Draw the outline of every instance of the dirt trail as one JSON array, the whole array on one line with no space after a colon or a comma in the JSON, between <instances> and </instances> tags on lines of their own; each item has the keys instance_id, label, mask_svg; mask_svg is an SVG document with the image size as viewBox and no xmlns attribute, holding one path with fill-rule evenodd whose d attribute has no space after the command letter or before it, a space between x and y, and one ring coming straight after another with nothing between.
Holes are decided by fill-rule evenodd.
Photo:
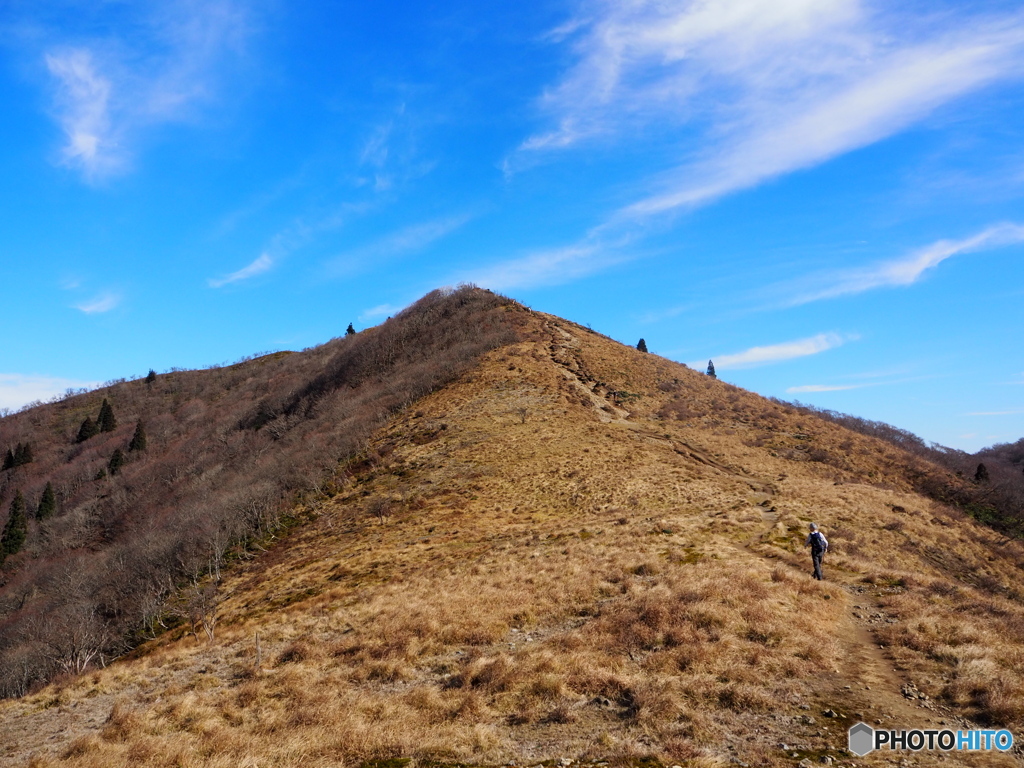
<instances>
[{"instance_id":1,"label":"dirt trail","mask_svg":"<svg viewBox=\"0 0 1024 768\"><path fill-rule=\"evenodd\" d=\"M552 332L552 339L549 350L553 361L560 366L563 373L585 399L593 405L601 421L605 423L617 423L628 424L629 412L614 403L614 393L606 388L604 384L596 380L586 368L579 351L579 341L558 323L550 321L544 325Z\"/></svg>"},{"instance_id":2,"label":"dirt trail","mask_svg":"<svg viewBox=\"0 0 1024 768\"><path fill-rule=\"evenodd\" d=\"M840 645L840 665L819 675L820 685L815 692L815 702L806 715L799 718L798 730L791 740L806 742L792 747L794 756L819 753L835 754L836 748L845 748L848 728L859 721L876 728L911 729L975 729L980 727L954 710L930 700L898 669L872 632L873 627L896 620L887 616L881 600L887 589L861 584L855 580L855 575L832 572L825 563L826 580L840 584L844 592L843 618L837 628L837 640ZM883 750L858 759L855 765L947 766L952 760L964 765L1007 766L1024 765L1019 755L997 753L947 756L940 751L894 752ZM760 557L770 556L754 547L770 539L779 518L774 507L762 509L761 515L765 528L742 544L742 549ZM819 750L807 749L807 741ZM809 574L811 565L808 554L807 567Z\"/></svg>"}]
</instances>

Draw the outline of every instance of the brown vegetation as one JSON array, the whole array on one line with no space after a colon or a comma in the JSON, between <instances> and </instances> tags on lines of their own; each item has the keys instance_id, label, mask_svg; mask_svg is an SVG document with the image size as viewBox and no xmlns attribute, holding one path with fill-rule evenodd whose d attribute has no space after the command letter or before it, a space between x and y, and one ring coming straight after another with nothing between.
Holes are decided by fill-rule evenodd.
<instances>
[{"instance_id":1,"label":"brown vegetation","mask_svg":"<svg viewBox=\"0 0 1024 768\"><path fill-rule=\"evenodd\" d=\"M420 764L529 765L566 758L591 765L784 766L829 755L843 761L846 728L857 719L906 727L975 721L1019 729L1024 723L1024 598L1019 587L1024 549L953 507L915 492L918 475L960 483L954 473L884 442L621 345L569 322L523 310L518 340L495 348L454 382L393 413L360 453L292 511L303 520L261 556L224 566L215 631L198 637L181 627L151 640L126 659L0 705L0 739L12 764L88 766L379 766L381 761L412 759ZM289 423L329 396L319 383L297 398L268 401L264 428ZM812 581L803 541L810 520L820 522L832 544L824 583ZM1013 757L963 754L957 765L1011 765ZM945 765L936 753L917 753L914 765ZM888 764L884 754L856 761L858 765Z\"/></svg>"}]
</instances>

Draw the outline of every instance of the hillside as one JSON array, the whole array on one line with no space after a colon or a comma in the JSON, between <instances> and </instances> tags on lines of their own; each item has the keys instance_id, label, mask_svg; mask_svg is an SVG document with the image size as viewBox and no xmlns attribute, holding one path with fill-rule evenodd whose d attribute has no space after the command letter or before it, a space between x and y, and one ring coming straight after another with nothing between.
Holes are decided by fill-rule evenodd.
<instances>
[{"instance_id":1,"label":"hillside","mask_svg":"<svg viewBox=\"0 0 1024 768\"><path fill-rule=\"evenodd\" d=\"M330 488L338 465L366 449L369 437L397 410L455 379L485 351L515 339L518 314L509 300L484 291L467 289L432 293L378 327L301 352L267 355L227 367L156 374L67 398L0 419L0 445L12 448L0 476L0 519L9 520L20 510L23 543L0 549L0 696L20 695L59 674L77 673L102 664L173 623L205 610L204 573L218 573L225 560L259 547L292 521L290 510L301 498ZM170 612L166 601L187 584L191 599Z\"/></svg>"},{"instance_id":2,"label":"hillside","mask_svg":"<svg viewBox=\"0 0 1024 768\"><path fill-rule=\"evenodd\" d=\"M504 304L516 333L486 351L481 345L446 385L395 405L359 452L291 510L295 524L262 553L195 580L206 602L194 621L158 635L121 660L0 705L0 754L10 765L338 766L408 758L422 764L524 765L569 760L598 765L789 765L830 755L845 765L888 765L888 752L854 760L842 754L846 729L855 720L910 728L970 722L1020 730L1024 722L1024 547L914 489L959 487L967 481L917 455L612 341L565 320ZM823 582L812 581L802 539L811 520L819 522L832 543ZM1017 765L1015 754L903 754L915 765ZM265 426L288 415L286 399L268 404Z\"/></svg>"}]
</instances>

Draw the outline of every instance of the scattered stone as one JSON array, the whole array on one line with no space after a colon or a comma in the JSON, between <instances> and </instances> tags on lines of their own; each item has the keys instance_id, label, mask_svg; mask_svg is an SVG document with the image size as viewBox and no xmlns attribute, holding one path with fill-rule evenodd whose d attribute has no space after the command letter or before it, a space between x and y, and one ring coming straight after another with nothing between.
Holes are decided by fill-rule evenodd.
<instances>
[{"instance_id":1,"label":"scattered stone","mask_svg":"<svg viewBox=\"0 0 1024 768\"><path fill-rule=\"evenodd\" d=\"M810 705L804 704L802 704L798 707L802 710L809 710L811 709Z\"/></svg>"},{"instance_id":2,"label":"scattered stone","mask_svg":"<svg viewBox=\"0 0 1024 768\"><path fill-rule=\"evenodd\" d=\"M559 768L567 768L573 764L573 759L567 758L561 758L558 762Z\"/></svg>"},{"instance_id":3,"label":"scattered stone","mask_svg":"<svg viewBox=\"0 0 1024 768\"><path fill-rule=\"evenodd\" d=\"M906 683L901 688L901 692L905 698L912 699L927 700L928 696L919 690L915 684L911 683Z\"/></svg>"},{"instance_id":4,"label":"scattered stone","mask_svg":"<svg viewBox=\"0 0 1024 768\"><path fill-rule=\"evenodd\" d=\"M826 765L830 766L834 764L834 759L830 756L826 755L821 758L821 762Z\"/></svg>"},{"instance_id":5,"label":"scattered stone","mask_svg":"<svg viewBox=\"0 0 1024 768\"><path fill-rule=\"evenodd\" d=\"M832 709L827 709L822 712L822 716L829 718L836 718L840 717L839 713L838 713Z\"/></svg>"}]
</instances>

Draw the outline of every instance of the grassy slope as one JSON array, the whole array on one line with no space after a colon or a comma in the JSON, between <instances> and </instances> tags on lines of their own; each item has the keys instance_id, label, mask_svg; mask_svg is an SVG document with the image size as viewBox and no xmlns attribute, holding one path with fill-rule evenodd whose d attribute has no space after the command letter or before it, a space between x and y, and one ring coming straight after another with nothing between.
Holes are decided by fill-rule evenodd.
<instances>
[{"instance_id":1,"label":"grassy slope","mask_svg":"<svg viewBox=\"0 0 1024 768\"><path fill-rule=\"evenodd\" d=\"M83 765L341 765L400 756L450 762L535 764L546 759L633 761L650 755L667 764L726 765L732 756L753 765L792 765L799 758L838 753L852 718L916 727L970 717L1019 729L1024 719L1024 609L1015 588L1024 559L1020 547L908 490L907 473L937 471L881 443L795 413L666 361L622 346L565 321L535 314L527 341L491 352L477 371L405 411L377 436L372 460L360 463L340 493L303 511L312 519L264 556L239 567L224 581L216 639L166 635L109 668L0 706L0 739L12 763ZM808 578L809 558L798 546L810 519L819 521L834 544L823 585ZM1011 758L972 756L959 764L1013 764ZM910 682L929 699L907 699L901 689ZM877 754L857 764L883 764ZM258 632L261 665L254 667ZM920 752L917 765L936 759Z\"/></svg>"}]
</instances>

